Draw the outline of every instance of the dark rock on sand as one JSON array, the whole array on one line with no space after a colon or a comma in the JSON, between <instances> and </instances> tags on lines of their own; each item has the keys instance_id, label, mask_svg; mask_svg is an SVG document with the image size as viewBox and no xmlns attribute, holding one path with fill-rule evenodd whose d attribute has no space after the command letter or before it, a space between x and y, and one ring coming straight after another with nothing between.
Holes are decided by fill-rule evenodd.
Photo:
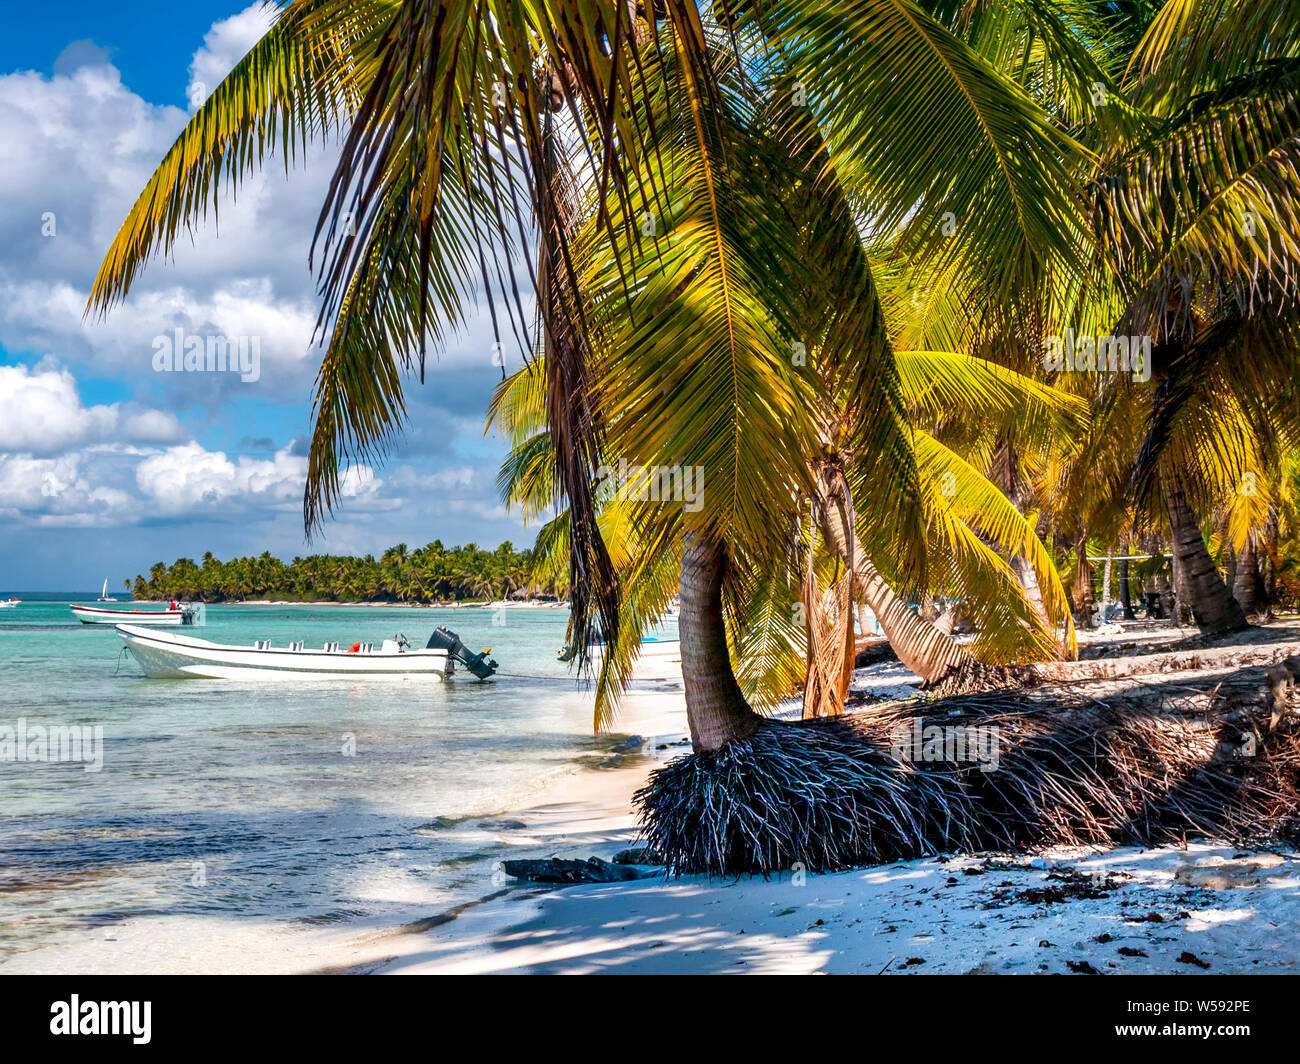
<instances>
[{"instance_id":1,"label":"dark rock on sand","mask_svg":"<svg viewBox=\"0 0 1300 1064\"><path fill-rule=\"evenodd\" d=\"M612 862L617 865L662 866L665 862L663 856L649 846L637 846L617 851L612 858Z\"/></svg>"},{"instance_id":2,"label":"dark rock on sand","mask_svg":"<svg viewBox=\"0 0 1300 1064\"><path fill-rule=\"evenodd\" d=\"M510 877L534 882L571 884L620 882L641 878L646 874L635 868L607 863L595 857L584 861L563 859L515 860L503 862L504 872Z\"/></svg>"}]
</instances>

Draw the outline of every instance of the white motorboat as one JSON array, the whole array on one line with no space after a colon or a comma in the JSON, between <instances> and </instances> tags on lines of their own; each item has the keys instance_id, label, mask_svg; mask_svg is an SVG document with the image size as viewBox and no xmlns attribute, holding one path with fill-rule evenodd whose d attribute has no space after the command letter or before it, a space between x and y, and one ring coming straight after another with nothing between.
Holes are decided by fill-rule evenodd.
<instances>
[{"instance_id":1,"label":"white motorboat","mask_svg":"<svg viewBox=\"0 0 1300 1064\"><path fill-rule=\"evenodd\" d=\"M179 606L173 608L149 610L129 607L118 609L73 604L69 607L73 614L84 624L106 624L115 625L125 623L136 625L165 626L176 626L194 623L195 611L193 607Z\"/></svg>"},{"instance_id":2,"label":"white motorboat","mask_svg":"<svg viewBox=\"0 0 1300 1064\"><path fill-rule=\"evenodd\" d=\"M631 677L633 681L682 683L681 645L679 640L646 636L642 639ZM603 663L604 643L594 643L591 648L591 658L593 670L598 673ZM571 656L567 646L556 655L559 661L568 661Z\"/></svg>"},{"instance_id":3,"label":"white motorboat","mask_svg":"<svg viewBox=\"0 0 1300 1064\"><path fill-rule=\"evenodd\" d=\"M0 608L15 608L22 600L15 598L10 598L12 599L0 600Z\"/></svg>"},{"instance_id":4,"label":"white motorboat","mask_svg":"<svg viewBox=\"0 0 1300 1064\"><path fill-rule=\"evenodd\" d=\"M485 680L496 671L496 662L487 658L488 651L475 655L466 650L455 635L440 627L424 649L412 649L403 636L383 641L381 645L355 643L345 650L339 643L329 643L320 648L306 648L301 641L283 647L272 647L268 641L259 641L252 646L235 646L123 624L115 630L149 677L276 680L309 678L354 680L407 679L433 676L441 678L453 673L457 664Z\"/></svg>"}]
</instances>

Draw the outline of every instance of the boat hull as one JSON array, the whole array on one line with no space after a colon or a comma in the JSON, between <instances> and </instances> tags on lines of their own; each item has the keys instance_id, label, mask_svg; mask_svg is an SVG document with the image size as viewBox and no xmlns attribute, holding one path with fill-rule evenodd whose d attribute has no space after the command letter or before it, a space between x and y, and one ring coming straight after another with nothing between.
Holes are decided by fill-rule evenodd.
<instances>
[{"instance_id":1,"label":"boat hull","mask_svg":"<svg viewBox=\"0 0 1300 1064\"><path fill-rule=\"evenodd\" d=\"M667 682L680 684L683 682L680 644L679 640L667 640L643 639L630 679L634 682L662 683ZM601 644L592 647L593 668L598 672L603 663L604 648Z\"/></svg>"},{"instance_id":2,"label":"boat hull","mask_svg":"<svg viewBox=\"0 0 1300 1064\"><path fill-rule=\"evenodd\" d=\"M448 654L441 650L378 651L367 653L328 652L323 650L260 649L222 645L202 640L119 624L116 631L148 677L277 680L377 680L443 678L447 670Z\"/></svg>"},{"instance_id":3,"label":"boat hull","mask_svg":"<svg viewBox=\"0 0 1300 1064\"><path fill-rule=\"evenodd\" d=\"M83 624L104 624L115 625L122 624L160 626L181 626L184 622L184 611L180 610L117 610L75 605L70 605L70 610Z\"/></svg>"}]
</instances>

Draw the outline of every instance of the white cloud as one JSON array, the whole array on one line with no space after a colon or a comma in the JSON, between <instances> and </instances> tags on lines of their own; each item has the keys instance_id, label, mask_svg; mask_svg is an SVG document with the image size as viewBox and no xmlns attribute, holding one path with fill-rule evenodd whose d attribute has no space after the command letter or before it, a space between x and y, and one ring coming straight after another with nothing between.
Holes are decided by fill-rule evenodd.
<instances>
[{"instance_id":1,"label":"white cloud","mask_svg":"<svg viewBox=\"0 0 1300 1064\"><path fill-rule=\"evenodd\" d=\"M23 366L0 366L0 452L20 452L49 454L97 442L112 441L137 442L169 442L184 439L184 433L174 415L154 409L125 409L120 404L84 406L79 398L75 380L70 372L43 364L34 369Z\"/></svg>"},{"instance_id":2,"label":"white cloud","mask_svg":"<svg viewBox=\"0 0 1300 1064\"><path fill-rule=\"evenodd\" d=\"M39 525L109 525L119 523L129 515L130 495L118 488L96 483L83 471L83 455L69 454L53 458L37 458L30 455L0 455L0 512L11 519L22 518Z\"/></svg>"},{"instance_id":3,"label":"white cloud","mask_svg":"<svg viewBox=\"0 0 1300 1064\"><path fill-rule=\"evenodd\" d=\"M269 460L241 456L232 461L223 451L206 451L199 443L190 442L166 450L143 460L136 469L136 481L143 495L155 502L161 511L173 514L188 513L199 507L220 506L255 498L265 502L286 503L299 498L306 470L306 461L282 450Z\"/></svg>"},{"instance_id":4,"label":"white cloud","mask_svg":"<svg viewBox=\"0 0 1300 1064\"><path fill-rule=\"evenodd\" d=\"M201 510L231 511L254 503L260 507L288 508L296 512L301 506L308 461L291 453L289 446L278 451L269 460L240 455L233 459L222 451L210 451L193 442L168 448L141 461L135 471L136 482L143 496L153 503L152 511L174 515L191 514ZM350 468L340 479L341 494L356 504L398 505L401 500L382 500L379 495L384 483L369 467L362 466Z\"/></svg>"},{"instance_id":5,"label":"white cloud","mask_svg":"<svg viewBox=\"0 0 1300 1064\"><path fill-rule=\"evenodd\" d=\"M132 535L96 538L59 555L92 557L109 548L127 558L149 536L166 543L165 530L203 527L229 550L253 551L299 543L305 460L283 444L309 430L311 389L320 353L310 345L319 303L306 255L338 151L327 144L310 149L287 178L281 160L272 159L179 239L171 257L153 261L137 276L130 297L103 319L82 317L98 264L147 180L188 119L184 109L152 104L126 87L106 50L82 40L64 49L52 77L29 71L0 76L0 143L21 148L0 153L0 353L25 365L0 367L0 536L22 535L35 551L57 542L36 529L133 527ZM441 360L430 354L427 384L409 383L411 424L401 450L381 477L365 466L343 473L340 518L321 531L336 550L342 539L363 552L426 535L484 542L517 526L497 505L493 481L500 442L482 435L482 411L496 377L487 312L468 308L469 331ZM259 336L262 375L257 383L241 383L236 375L154 373L153 339L180 327L189 335ZM272 14L259 3L213 25L177 80L216 85L269 25ZM131 401L98 405L81 400L77 379L111 379ZM506 352L514 365L514 339L506 335Z\"/></svg>"},{"instance_id":6,"label":"white cloud","mask_svg":"<svg viewBox=\"0 0 1300 1064\"><path fill-rule=\"evenodd\" d=\"M274 22L274 9L258 1L240 13L215 23L205 36L202 47L195 53L189 68L190 79L186 97L195 109L226 76L235 65L265 33Z\"/></svg>"}]
</instances>

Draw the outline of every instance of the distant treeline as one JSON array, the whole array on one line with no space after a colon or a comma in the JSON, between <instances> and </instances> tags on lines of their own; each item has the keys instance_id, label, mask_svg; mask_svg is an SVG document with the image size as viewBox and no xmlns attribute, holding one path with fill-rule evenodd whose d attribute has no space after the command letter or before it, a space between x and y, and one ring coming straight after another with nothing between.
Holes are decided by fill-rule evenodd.
<instances>
[{"instance_id":1,"label":"distant treeline","mask_svg":"<svg viewBox=\"0 0 1300 1064\"><path fill-rule=\"evenodd\" d=\"M564 591L550 582L534 586L530 581L532 551L515 549L509 541L490 551L473 544L446 548L437 540L413 551L403 543L386 549L379 558L312 554L286 563L266 552L257 557L239 557L224 562L207 551L199 562L183 557L168 565L160 561L150 568L148 576L138 575L130 586L136 599L217 602L268 599L291 601L372 601L439 602L523 597L556 598Z\"/></svg>"}]
</instances>

